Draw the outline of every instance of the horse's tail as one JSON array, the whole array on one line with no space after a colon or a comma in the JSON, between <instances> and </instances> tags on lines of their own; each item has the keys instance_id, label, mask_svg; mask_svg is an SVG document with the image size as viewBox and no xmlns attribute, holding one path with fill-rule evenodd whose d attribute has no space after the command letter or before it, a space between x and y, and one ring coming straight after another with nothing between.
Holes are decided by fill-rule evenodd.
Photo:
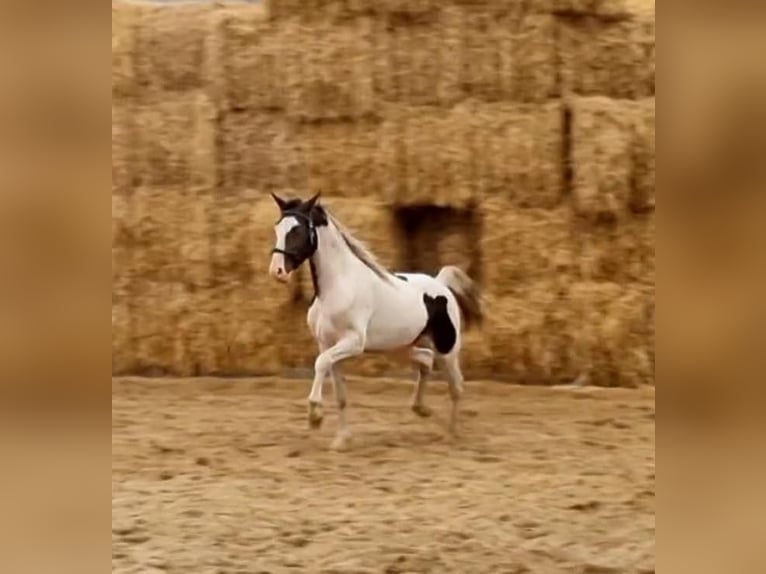
<instances>
[{"instance_id":1,"label":"horse's tail","mask_svg":"<svg viewBox=\"0 0 766 574\"><path fill-rule=\"evenodd\" d=\"M442 267L435 279L448 287L454 295L456 299L462 314L466 330L475 324L481 326L484 317L482 306L482 300L478 286L463 270L455 266L450 265Z\"/></svg>"}]
</instances>

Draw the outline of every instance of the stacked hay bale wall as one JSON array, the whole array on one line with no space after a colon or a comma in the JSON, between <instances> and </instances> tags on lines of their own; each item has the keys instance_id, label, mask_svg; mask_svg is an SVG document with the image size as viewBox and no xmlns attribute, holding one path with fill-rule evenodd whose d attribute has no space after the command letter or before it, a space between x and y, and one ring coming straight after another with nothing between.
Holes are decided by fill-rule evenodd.
<instances>
[{"instance_id":1,"label":"stacked hay bale wall","mask_svg":"<svg viewBox=\"0 0 766 574\"><path fill-rule=\"evenodd\" d=\"M484 287L488 320L483 330L468 334L463 368L470 377L502 375L519 382L552 383L585 378L602 385L633 385L653 381L654 237L654 0L535 0L531 1L271 0L263 5L113 3L113 369L114 373L253 375L312 369L315 350L304 319L312 288L305 272L288 289L273 282L266 273L276 211L268 192L305 196L321 189L325 204L392 269L437 271L442 264L459 264ZM358 373L392 372L387 359L356 360Z\"/></svg>"}]
</instances>

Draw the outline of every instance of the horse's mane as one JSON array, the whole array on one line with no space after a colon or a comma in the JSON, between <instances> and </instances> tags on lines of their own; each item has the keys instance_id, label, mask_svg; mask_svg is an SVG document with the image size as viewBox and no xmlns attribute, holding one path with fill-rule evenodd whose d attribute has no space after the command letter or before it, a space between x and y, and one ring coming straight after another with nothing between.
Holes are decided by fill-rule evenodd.
<instances>
[{"instance_id":1,"label":"horse's mane","mask_svg":"<svg viewBox=\"0 0 766 574\"><path fill-rule=\"evenodd\" d=\"M337 229L344 241L351 251L358 259L375 273L379 277L385 281L391 281L393 276L391 272L386 269L360 240L354 237L346 227L340 222L325 208L325 212L329 220Z\"/></svg>"}]
</instances>

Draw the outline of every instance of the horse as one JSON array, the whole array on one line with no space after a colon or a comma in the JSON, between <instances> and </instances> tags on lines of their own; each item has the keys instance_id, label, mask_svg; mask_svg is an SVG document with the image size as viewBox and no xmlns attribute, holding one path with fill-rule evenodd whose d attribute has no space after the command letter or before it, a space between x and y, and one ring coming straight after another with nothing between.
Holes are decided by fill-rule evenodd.
<instances>
[{"instance_id":1,"label":"horse","mask_svg":"<svg viewBox=\"0 0 766 574\"><path fill-rule=\"evenodd\" d=\"M424 273L394 273L387 270L361 242L319 202L320 192L307 200L282 198L271 192L279 210L279 218L274 227L276 241L271 253L269 273L277 281L286 283L294 271L308 260L315 295L307 313L307 324L319 348L314 367L314 378L308 398L308 422L311 429L320 428L323 418L323 384L327 377L331 379L337 406L338 424L331 448L338 450L345 448L350 435L346 418L347 392L340 366L342 361L367 353L405 352L418 371L410 406L413 412L422 417L428 417L433 413L424 403L425 384L434 367L434 361L445 370L451 401L451 411L448 429L452 436L457 436L458 405L463 391L464 380L459 361L463 330L482 323L483 311L477 284L457 266L443 266L435 277Z\"/></svg>"}]
</instances>

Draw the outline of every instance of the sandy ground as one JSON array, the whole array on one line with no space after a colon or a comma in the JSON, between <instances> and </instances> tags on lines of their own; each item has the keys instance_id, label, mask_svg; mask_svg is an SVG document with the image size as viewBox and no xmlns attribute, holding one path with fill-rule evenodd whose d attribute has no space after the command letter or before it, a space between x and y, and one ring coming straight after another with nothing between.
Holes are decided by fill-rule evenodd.
<instances>
[{"instance_id":1,"label":"sandy ground","mask_svg":"<svg viewBox=\"0 0 766 574\"><path fill-rule=\"evenodd\" d=\"M445 428L449 402L445 384L436 380L429 385L427 402L436 412L431 419L420 419L407 408L411 386L405 382L349 378L349 421L354 434L350 450L340 453L328 449L336 424L330 384L325 387L325 422L319 431L310 431L306 421L307 381L269 380L192 380L154 381L127 379L113 380L113 572L226 573L485 573L654 573L655 523L654 389L533 388L467 380L460 439L448 438Z\"/></svg>"}]
</instances>

